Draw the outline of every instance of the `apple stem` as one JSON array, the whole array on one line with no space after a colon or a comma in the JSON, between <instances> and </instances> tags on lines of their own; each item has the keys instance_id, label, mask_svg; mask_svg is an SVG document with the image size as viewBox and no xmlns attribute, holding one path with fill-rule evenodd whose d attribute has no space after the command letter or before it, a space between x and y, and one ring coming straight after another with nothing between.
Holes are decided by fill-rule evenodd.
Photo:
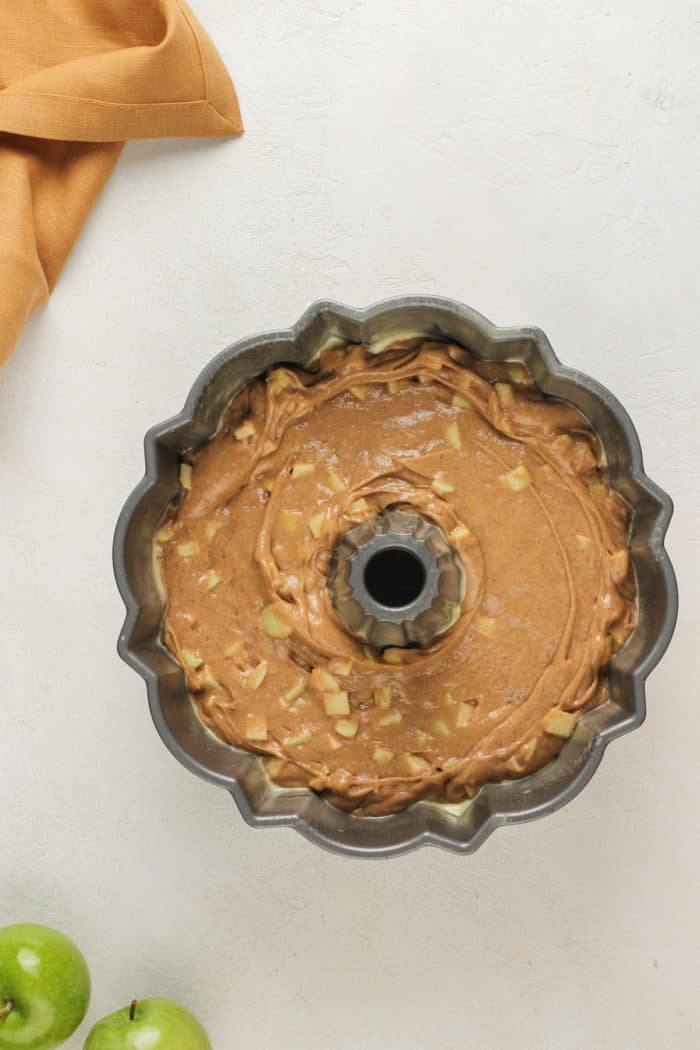
<instances>
[{"instance_id":1,"label":"apple stem","mask_svg":"<svg viewBox=\"0 0 700 1050\"><path fill-rule=\"evenodd\" d=\"M2 1010L0 1010L0 1021L5 1020L10 1014L14 1008L14 1001L11 999L4 999L4 1006Z\"/></svg>"},{"instance_id":2,"label":"apple stem","mask_svg":"<svg viewBox=\"0 0 700 1050\"><path fill-rule=\"evenodd\" d=\"M135 1021L135 1014L138 1001L139 1000L133 999L130 1005L129 1021Z\"/></svg>"}]
</instances>

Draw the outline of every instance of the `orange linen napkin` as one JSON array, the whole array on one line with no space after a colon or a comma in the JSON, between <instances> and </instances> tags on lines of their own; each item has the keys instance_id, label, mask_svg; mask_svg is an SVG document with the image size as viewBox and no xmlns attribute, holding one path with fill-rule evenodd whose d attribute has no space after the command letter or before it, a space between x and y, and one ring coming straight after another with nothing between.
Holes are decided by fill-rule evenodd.
<instances>
[{"instance_id":1,"label":"orange linen napkin","mask_svg":"<svg viewBox=\"0 0 700 1050\"><path fill-rule=\"evenodd\" d=\"M91 208L114 167L126 139L177 136L230 136L243 131L235 90L216 49L185 3L180 0L0 0L0 365L9 357L30 312L48 297Z\"/></svg>"}]
</instances>

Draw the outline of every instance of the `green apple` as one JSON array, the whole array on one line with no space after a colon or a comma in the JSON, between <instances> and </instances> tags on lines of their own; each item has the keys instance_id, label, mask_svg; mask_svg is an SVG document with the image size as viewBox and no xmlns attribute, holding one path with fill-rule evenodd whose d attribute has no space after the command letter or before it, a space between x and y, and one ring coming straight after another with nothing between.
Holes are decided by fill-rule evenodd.
<instances>
[{"instance_id":1,"label":"green apple","mask_svg":"<svg viewBox=\"0 0 700 1050\"><path fill-rule=\"evenodd\" d=\"M22 924L0 928L0 1050L54 1050L70 1037L82 1021L89 1005L91 982L85 959L71 940L55 930L40 925Z\"/></svg>"},{"instance_id":2,"label":"green apple","mask_svg":"<svg viewBox=\"0 0 700 1050\"><path fill-rule=\"evenodd\" d=\"M163 999L148 999L134 1002L97 1023L90 1033L84 1046L84 1050L212 1050L210 1041L204 1029L194 1016L176 1003Z\"/></svg>"}]
</instances>

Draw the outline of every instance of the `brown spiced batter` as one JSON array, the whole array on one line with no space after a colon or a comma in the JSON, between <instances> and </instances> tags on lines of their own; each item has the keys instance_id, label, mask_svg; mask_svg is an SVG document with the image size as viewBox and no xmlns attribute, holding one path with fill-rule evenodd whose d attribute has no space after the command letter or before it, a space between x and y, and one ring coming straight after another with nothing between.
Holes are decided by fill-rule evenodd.
<instances>
[{"instance_id":1,"label":"brown spiced batter","mask_svg":"<svg viewBox=\"0 0 700 1050\"><path fill-rule=\"evenodd\" d=\"M538 396L523 366L479 363L458 346L415 340L398 343L376 355L360 345L325 352L313 371L280 367L237 396L215 438L181 467L184 496L155 539L167 596L165 641L184 668L201 717L223 740L266 756L267 773L279 785L308 785L339 807L365 816L392 813L421 798L454 803L473 796L482 784L531 773L557 754L582 713L608 698L606 667L636 623L635 588L627 554L628 509L609 488L596 436L576 409ZM454 626L425 650L371 650L348 634L332 605L325 579L333 547L351 526L390 507L414 511L437 524L459 554L466 582L461 614Z\"/></svg>"}]
</instances>

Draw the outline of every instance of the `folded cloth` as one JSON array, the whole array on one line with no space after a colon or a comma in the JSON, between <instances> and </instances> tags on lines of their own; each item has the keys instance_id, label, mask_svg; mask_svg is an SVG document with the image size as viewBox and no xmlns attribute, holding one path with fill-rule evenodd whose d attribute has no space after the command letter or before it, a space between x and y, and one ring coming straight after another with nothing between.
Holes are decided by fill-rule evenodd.
<instances>
[{"instance_id":1,"label":"folded cloth","mask_svg":"<svg viewBox=\"0 0 700 1050\"><path fill-rule=\"evenodd\" d=\"M182 0L0 0L0 365L10 356L30 312L49 296L90 209L109 176L127 139L178 136L229 136L243 131L234 85L210 39Z\"/></svg>"}]
</instances>

